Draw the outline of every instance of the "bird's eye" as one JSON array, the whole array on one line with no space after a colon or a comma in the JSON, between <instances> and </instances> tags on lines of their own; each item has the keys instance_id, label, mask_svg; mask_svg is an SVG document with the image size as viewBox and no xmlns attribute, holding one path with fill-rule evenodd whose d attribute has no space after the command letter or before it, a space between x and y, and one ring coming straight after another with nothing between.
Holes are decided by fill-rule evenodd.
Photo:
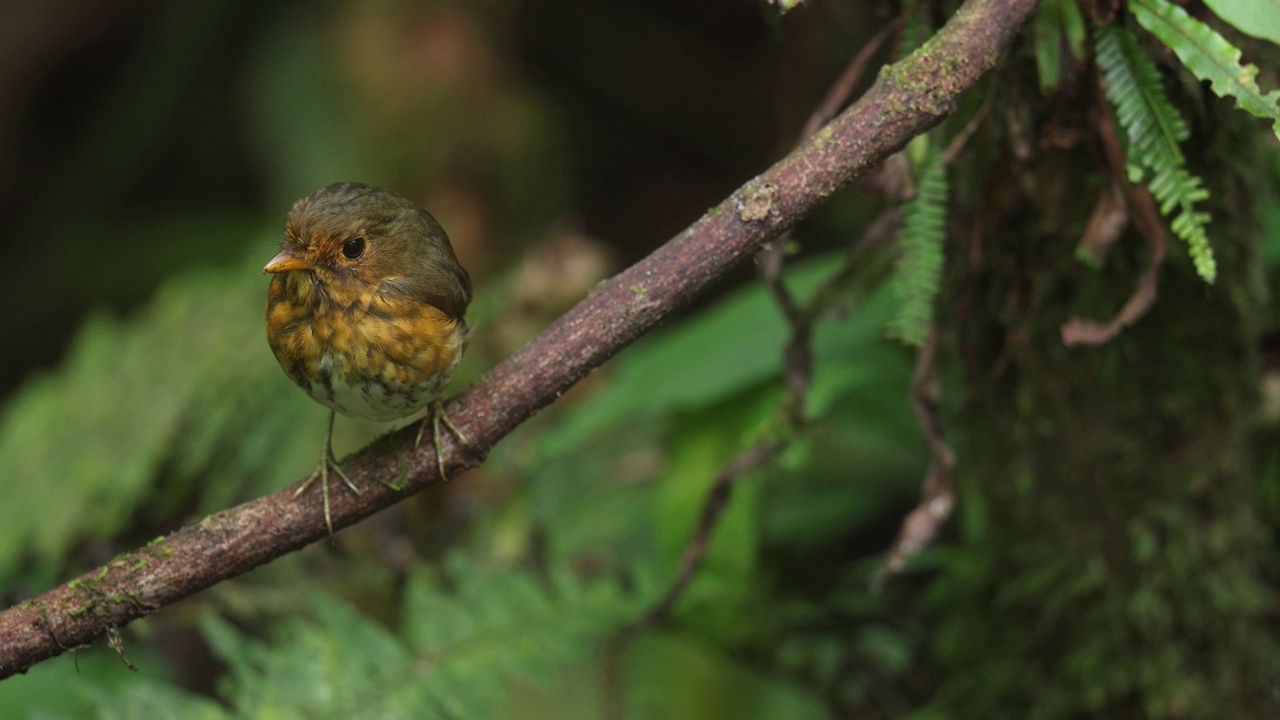
<instances>
[{"instance_id":1,"label":"bird's eye","mask_svg":"<svg viewBox=\"0 0 1280 720\"><path fill-rule=\"evenodd\" d=\"M356 260L363 256L366 249L366 242L364 238L360 237L356 237L347 241L342 248L342 252L345 257L350 260Z\"/></svg>"}]
</instances>

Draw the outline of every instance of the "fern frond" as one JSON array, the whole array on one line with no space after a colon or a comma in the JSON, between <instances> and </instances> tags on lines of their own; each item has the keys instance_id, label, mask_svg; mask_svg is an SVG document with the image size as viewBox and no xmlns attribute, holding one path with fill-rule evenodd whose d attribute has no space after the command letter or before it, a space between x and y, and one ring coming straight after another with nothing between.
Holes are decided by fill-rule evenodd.
<instances>
[{"instance_id":1,"label":"fern frond","mask_svg":"<svg viewBox=\"0 0 1280 720\"><path fill-rule=\"evenodd\" d=\"M1038 8L1033 24L1034 53L1042 92L1047 96L1055 92L1061 79L1061 62L1064 46L1076 60L1083 59L1086 35L1085 24L1076 0L1044 0Z\"/></svg>"},{"instance_id":2,"label":"fern frond","mask_svg":"<svg viewBox=\"0 0 1280 720\"><path fill-rule=\"evenodd\" d=\"M262 341L262 305L265 292L257 257L230 268L177 275L158 290L153 301L124 320L98 313L80 330L60 367L18 390L0 412L0 464L8 474L9 488L0 507L0 587L24 566L56 574L68 550L87 538L106 538L144 515L156 516L198 503L204 511L226 506L235 497L265 490L307 471L324 436L324 414L282 376Z\"/></svg>"},{"instance_id":3,"label":"fern frond","mask_svg":"<svg viewBox=\"0 0 1280 720\"><path fill-rule=\"evenodd\" d=\"M1201 80L1210 82L1212 91L1220 97L1234 97L1239 108L1256 116L1273 121L1273 131L1280 139L1280 90L1263 94L1256 82L1258 68L1251 64L1241 65L1241 51L1212 28L1190 16L1185 10L1165 0L1135 0L1130 5L1130 10L1141 25L1174 51L1185 66Z\"/></svg>"},{"instance_id":4,"label":"fern frond","mask_svg":"<svg viewBox=\"0 0 1280 720\"><path fill-rule=\"evenodd\" d=\"M1188 170L1179 144L1190 135L1185 122L1164 93L1158 68L1140 50L1132 34L1120 27L1109 26L1097 29L1094 38L1096 59L1106 79L1106 92L1128 137L1130 160L1142 166L1150 175L1148 186L1166 217L1176 210L1180 214L1170 222L1173 232L1188 244L1190 255L1197 271L1208 283L1216 277L1216 265L1207 236L1208 214L1196 210L1195 204L1209 197L1201 178Z\"/></svg>"},{"instance_id":5,"label":"fern frond","mask_svg":"<svg viewBox=\"0 0 1280 720\"><path fill-rule=\"evenodd\" d=\"M895 291L900 304L897 313L889 325L889 333L908 343L919 346L926 339L933 316L935 301L939 288L942 265L948 190L947 176L940 152L931 147L919 178L916 196L905 204L903 210L903 226L900 236L901 255L894 274Z\"/></svg>"},{"instance_id":6,"label":"fern frond","mask_svg":"<svg viewBox=\"0 0 1280 720\"><path fill-rule=\"evenodd\" d=\"M492 718L507 715L511 681L528 679L541 684L556 679L556 672L588 660L600 642L652 601L657 589L625 592L617 581L606 579L585 580L566 570L553 570L553 581L545 582L529 570L495 569L454 556L447 582L414 575L406 589L401 626L392 631L342 601L317 590L312 599L314 619L291 619L269 644L245 635L222 619L205 622L206 638L231 671L224 692L237 717L264 717L281 707L294 708L296 717Z\"/></svg>"}]
</instances>

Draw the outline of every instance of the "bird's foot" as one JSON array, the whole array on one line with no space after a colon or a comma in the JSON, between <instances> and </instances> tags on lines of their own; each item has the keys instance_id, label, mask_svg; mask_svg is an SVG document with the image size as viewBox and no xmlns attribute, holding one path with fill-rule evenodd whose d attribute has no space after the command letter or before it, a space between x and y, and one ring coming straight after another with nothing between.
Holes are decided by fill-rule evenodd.
<instances>
[{"instance_id":1,"label":"bird's foot","mask_svg":"<svg viewBox=\"0 0 1280 720\"><path fill-rule=\"evenodd\" d=\"M334 534L331 517L329 491L329 474L331 470L339 476L347 487L356 495L361 495L361 492L341 468L333 456L331 448L327 447L315 472L294 493L295 498L299 496L318 480L321 489L324 520L330 536Z\"/></svg>"},{"instance_id":2,"label":"bird's foot","mask_svg":"<svg viewBox=\"0 0 1280 720\"><path fill-rule=\"evenodd\" d=\"M430 424L432 431L432 437L440 478L448 482L448 477L446 473L441 442L442 433L441 428L442 424L450 430L461 443L465 444L469 442L467 438L452 422L444 411L442 401L438 399L432 403L428 414L423 420L415 441L415 450L419 447L427 425Z\"/></svg>"}]
</instances>

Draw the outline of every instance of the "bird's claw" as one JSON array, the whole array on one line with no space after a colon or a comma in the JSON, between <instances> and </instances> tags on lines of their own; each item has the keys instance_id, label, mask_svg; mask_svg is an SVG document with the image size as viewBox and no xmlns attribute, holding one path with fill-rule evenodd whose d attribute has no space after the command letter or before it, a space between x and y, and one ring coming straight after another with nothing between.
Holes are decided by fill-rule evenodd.
<instances>
[{"instance_id":1,"label":"bird's claw","mask_svg":"<svg viewBox=\"0 0 1280 720\"><path fill-rule=\"evenodd\" d=\"M447 482L449 478L446 472L441 443L442 434L441 424L447 427L461 443L465 444L469 442L464 433L454 425L445 412L441 400L436 400L430 407L429 414L423 421L417 434L414 447L416 451L419 447L428 422L432 428L432 437L439 474L441 479Z\"/></svg>"},{"instance_id":2,"label":"bird's claw","mask_svg":"<svg viewBox=\"0 0 1280 720\"><path fill-rule=\"evenodd\" d=\"M302 483L294 493L295 499L299 496L318 480L320 481L324 519L328 533L332 537L334 533L331 515L329 493L329 473L330 469L338 475L346 486L357 496L363 494L341 468L333 454L331 439L334 416L331 412L329 431L320 463L316 470L306 481Z\"/></svg>"}]
</instances>

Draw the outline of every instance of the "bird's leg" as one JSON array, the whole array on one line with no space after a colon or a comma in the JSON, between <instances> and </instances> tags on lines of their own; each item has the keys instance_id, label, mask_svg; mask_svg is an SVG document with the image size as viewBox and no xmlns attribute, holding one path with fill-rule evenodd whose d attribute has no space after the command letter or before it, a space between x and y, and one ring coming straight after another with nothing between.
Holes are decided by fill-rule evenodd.
<instances>
[{"instance_id":1,"label":"bird's leg","mask_svg":"<svg viewBox=\"0 0 1280 720\"><path fill-rule=\"evenodd\" d=\"M317 469L308 480L303 483L295 492L294 497L298 496L319 479L322 495L322 500L325 523L330 535L334 535L331 518L328 484L328 478L330 467L339 476L350 490L357 495L362 494L341 468L337 462L332 449L332 434L336 412L331 410L325 444L321 460Z\"/></svg>"},{"instance_id":2,"label":"bird's leg","mask_svg":"<svg viewBox=\"0 0 1280 720\"><path fill-rule=\"evenodd\" d=\"M445 426L464 444L469 442L465 435L453 424L444 411L442 400L438 398L430 404L429 413L420 426L415 443L415 451L419 446L427 424L431 424L433 442L439 473L442 480L448 481L443 457L441 441L441 423Z\"/></svg>"}]
</instances>

